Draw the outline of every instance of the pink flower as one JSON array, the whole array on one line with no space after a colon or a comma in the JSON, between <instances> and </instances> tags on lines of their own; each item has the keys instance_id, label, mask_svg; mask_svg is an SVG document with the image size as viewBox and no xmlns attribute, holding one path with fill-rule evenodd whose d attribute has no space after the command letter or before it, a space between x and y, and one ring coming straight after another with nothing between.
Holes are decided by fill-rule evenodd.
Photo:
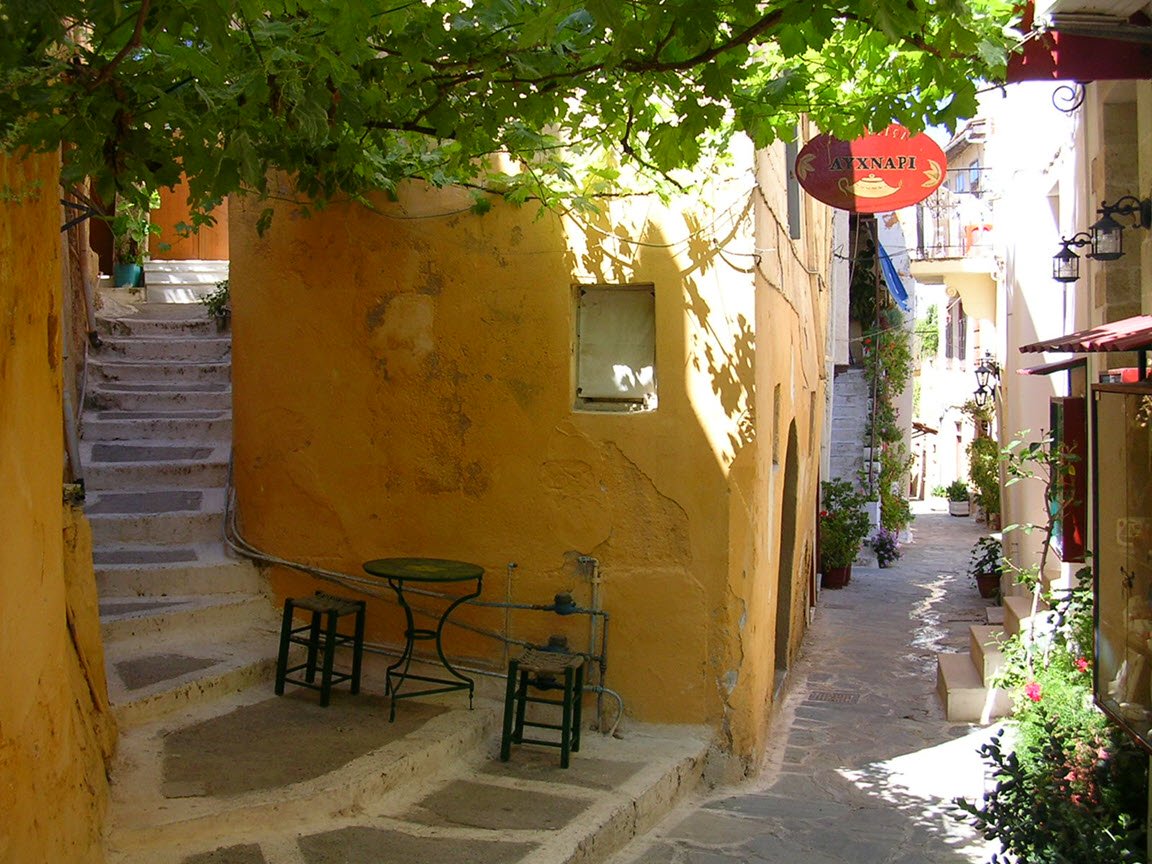
<instances>
[{"instance_id":1,"label":"pink flower","mask_svg":"<svg viewBox=\"0 0 1152 864\"><path fill-rule=\"evenodd\" d=\"M1024 689L1024 694L1030 701L1037 702L1041 701L1042 695L1042 686L1037 682L1029 682Z\"/></svg>"},{"instance_id":2,"label":"pink flower","mask_svg":"<svg viewBox=\"0 0 1152 864\"><path fill-rule=\"evenodd\" d=\"M1086 658L1080 657L1075 662L1076 668L1081 672L1087 672L1089 668L1089 664Z\"/></svg>"},{"instance_id":3,"label":"pink flower","mask_svg":"<svg viewBox=\"0 0 1152 864\"><path fill-rule=\"evenodd\" d=\"M822 518L826 518L829 516L829 512L826 510L819 511Z\"/></svg>"}]
</instances>

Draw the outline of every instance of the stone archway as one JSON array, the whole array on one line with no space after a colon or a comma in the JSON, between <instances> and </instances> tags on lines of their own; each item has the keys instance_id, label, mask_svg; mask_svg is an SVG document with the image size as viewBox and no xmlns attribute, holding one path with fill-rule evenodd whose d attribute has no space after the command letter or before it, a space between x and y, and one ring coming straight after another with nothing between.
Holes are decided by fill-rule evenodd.
<instances>
[{"instance_id":1,"label":"stone archway","mask_svg":"<svg viewBox=\"0 0 1152 864\"><path fill-rule=\"evenodd\" d=\"M775 667L777 688L782 683L789 666L790 658L789 653L793 612L793 589L796 549L796 528L799 503L798 476L799 472L798 441L795 420L789 426L784 471L780 529L781 536L778 560L778 577L775 640Z\"/></svg>"}]
</instances>

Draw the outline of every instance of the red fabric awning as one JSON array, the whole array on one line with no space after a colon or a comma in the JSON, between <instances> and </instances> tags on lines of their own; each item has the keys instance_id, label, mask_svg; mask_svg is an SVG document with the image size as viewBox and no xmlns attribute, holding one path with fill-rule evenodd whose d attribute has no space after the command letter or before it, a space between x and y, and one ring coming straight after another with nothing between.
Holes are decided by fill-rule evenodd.
<instances>
[{"instance_id":1,"label":"red fabric awning","mask_svg":"<svg viewBox=\"0 0 1152 864\"><path fill-rule=\"evenodd\" d=\"M1074 358L1072 359L1037 365L1029 367L1016 369L1018 375L1047 375L1086 365L1086 360L1083 358Z\"/></svg>"},{"instance_id":2,"label":"red fabric awning","mask_svg":"<svg viewBox=\"0 0 1152 864\"><path fill-rule=\"evenodd\" d=\"M1048 351L1078 353L1129 351L1152 348L1152 315L1140 315L1082 330L1053 339L1036 342L1019 347L1021 352L1044 352Z\"/></svg>"},{"instance_id":3,"label":"red fabric awning","mask_svg":"<svg viewBox=\"0 0 1152 864\"><path fill-rule=\"evenodd\" d=\"M1006 77L1008 83L1031 80L1059 80L1084 82L1106 80L1144 79L1152 77L1152 46L1124 40L1062 33L1057 30L1033 31L1034 3L1029 1L1025 6L1022 20L1019 25L1020 32L1029 36L1020 53L1013 53L1009 58Z\"/></svg>"}]
</instances>

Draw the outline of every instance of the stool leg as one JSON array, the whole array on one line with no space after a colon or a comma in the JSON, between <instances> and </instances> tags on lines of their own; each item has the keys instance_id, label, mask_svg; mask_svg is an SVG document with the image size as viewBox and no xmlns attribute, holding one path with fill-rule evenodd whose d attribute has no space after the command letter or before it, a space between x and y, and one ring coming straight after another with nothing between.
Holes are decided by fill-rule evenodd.
<instances>
[{"instance_id":1,"label":"stool leg","mask_svg":"<svg viewBox=\"0 0 1152 864\"><path fill-rule=\"evenodd\" d=\"M584 675L584 668L583 664L576 668L574 691L573 720L572 725L573 731L571 748L572 752L578 752L580 748Z\"/></svg>"},{"instance_id":2,"label":"stool leg","mask_svg":"<svg viewBox=\"0 0 1152 864\"><path fill-rule=\"evenodd\" d=\"M320 635L320 626L321 612L312 611L312 616L308 642L305 680L309 683L314 683L317 665L316 661Z\"/></svg>"},{"instance_id":3,"label":"stool leg","mask_svg":"<svg viewBox=\"0 0 1152 864\"><path fill-rule=\"evenodd\" d=\"M562 705L561 738L561 769L569 768L569 755L571 747L572 729L572 703L574 687L574 676L572 667L566 667L564 671L564 685Z\"/></svg>"},{"instance_id":4,"label":"stool leg","mask_svg":"<svg viewBox=\"0 0 1152 864\"><path fill-rule=\"evenodd\" d=\"M278 657L274 691L276 695L283 695L285 687L285 680L290 648L290 640L293 618L294 602L292 598L287 598L284 604L281 635Z\"/></svg>"},{"instance_id":5,"label":"stool leg","mask_svg":"<svg viewBox=\"0 0 1152 864\"><path fill-rule=\"evenodd\" d=\"M327 707L329 703L331 690L331 682L336 646L338 615L330 610L327 614L327 623L324 650L321 686L321 696L320 703L321 707Z\"/></svg>"},{"instance_id":6,"label":"stool leg","mask_svg":"<svg viewBox=\"0 0 1152 864\"><path fill-rule=\"evenodd\" d=\"M355 626L355 632L353 644L353 657L351 687L351 693L354 695L359 693L360 687L365 621L365 604L361 603L356 613Z\"/></svg>"},{"instance_id":7,"label":"stool leg","mask_svg":"<svg viewBox=\"0 0 1152 864\"><path fill-rule=\"evenodd\" d=\"M518 667L518 660L512 660L509 664L507 677L502 729L500 757L501 761L508 762L510 755L513 721L516 699L516 686Z\"/></svg>"},{"instance_id":8,"label":"stool leg","mask_svg":"<svg viewBox=\"0 0 1152 864\"><path fill-rule=\"evenodd\" d=\"M529 672L525 670L520 670L517 702L516 711L516 722L513 734L513 741L518 744L522 743L525 716L527 701L527 695Z\"/></svg>"}]
</instances>

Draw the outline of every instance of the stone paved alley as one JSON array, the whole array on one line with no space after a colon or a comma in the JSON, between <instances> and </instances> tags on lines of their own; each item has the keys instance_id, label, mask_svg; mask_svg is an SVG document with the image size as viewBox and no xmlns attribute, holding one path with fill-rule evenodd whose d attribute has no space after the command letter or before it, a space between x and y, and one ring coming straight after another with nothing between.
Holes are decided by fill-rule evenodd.
<instances>
[{"instance_id":1,"label":"stone paved alley","mask_svg":"<svg viewBox=\"0 0 1152 864\"><path fill-rule=\"evenodd\" d=\"M773 727L771 747L762 774L744 786L716 791L677 808L652 832L613 857L612 864L719 864L723 862L787 862L791 864L953 864L987 861L994 848L955 816L954 796L974 797L982 792L986 777L976 749L992 730L946 721L936 690L936 651L965 649L968 624L984 622L986 605L965 573L969 549L984 527L973 520L923 510L914 521L914 543L905 546L903 557L888 569L856 568L846 589L823 592L813 623L787 683L785 699Z\"/></svg>"}]
</instances>

